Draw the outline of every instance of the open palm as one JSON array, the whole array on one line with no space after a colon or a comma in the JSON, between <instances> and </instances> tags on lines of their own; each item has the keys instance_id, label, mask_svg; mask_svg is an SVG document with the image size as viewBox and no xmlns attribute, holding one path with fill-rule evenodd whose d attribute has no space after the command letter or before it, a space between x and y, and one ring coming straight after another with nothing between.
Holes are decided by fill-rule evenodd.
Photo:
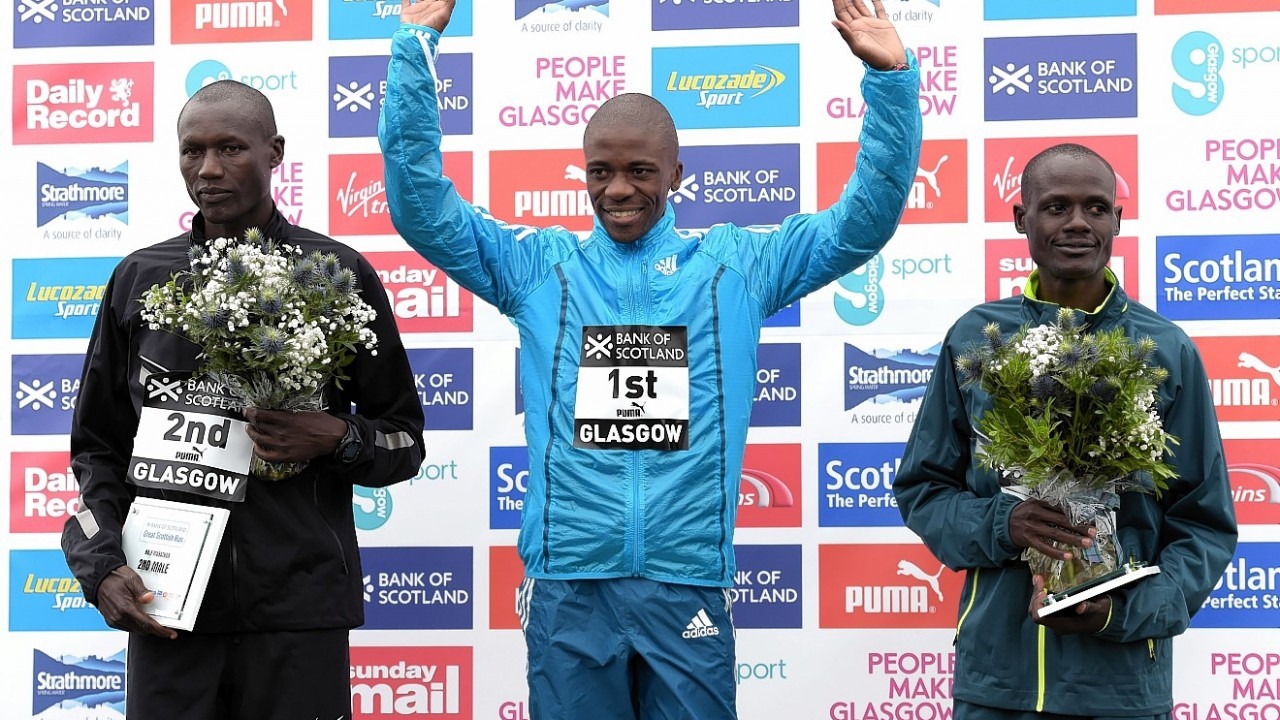
<instances>
[{"instance_id":1,"label":"open palm","mask_svg":"<svg viewBox=\"0 0 1280 720\"><path fill-rule=\"evenodd\" d=\"M881 0L872 0L873 12L867 8L866 0L833 0L835 19L833 23L853 54L874 68L886 70L906 61L906 51L893 25L889 21Z\"/></svg>"},{"instance_id":2,"label":"open palm","mask_svg":"<svg viewBox=\"0 0 1280 720\"><path fill-rule=\"evenodd\" d=\"M419 0L415 2L406 1L402 3L401 18L402 23L430 27L442 33L447 25L456 4L456 0Z\"/></svg>"}]
</instances>

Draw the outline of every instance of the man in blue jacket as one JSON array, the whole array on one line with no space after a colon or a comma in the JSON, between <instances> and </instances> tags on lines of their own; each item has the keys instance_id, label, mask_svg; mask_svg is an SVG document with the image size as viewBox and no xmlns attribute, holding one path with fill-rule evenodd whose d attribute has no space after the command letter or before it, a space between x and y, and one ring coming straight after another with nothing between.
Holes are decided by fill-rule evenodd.
<instances>
[{"instance_id":1,"label":"man in blue jacket","mask_svg":"<svg viewBox=\"0 0 1280 720\"><path fill-rule=\"evenodd\" d=\"M1195 345L1176 325L1128 298L1107 266L1123 209L1115 205L1115 171L1088 147L1066 143L1049 148L1029 161L1022 175L1021 204L1014 205L1014 226L1027 237L1035 269L1022 295L977 306L961 317L949 331L904 454L893 489L905 522L950 569L968 571L959 607L953 699L956 720L1013 720L1039 713L1091 717L1167 717L1173 708L1171 638L1185 631L1227 566L1236 545L1236 521L1209 384ZM1151 362L1170 371L1159 391L1158 410L1166 431L1181 441L1169 460L1177 473L1159 499L1147 493L1124 493L1118 510L1116 538L1126 556L1160 566L1161 573L1047 616L1037 613L1044 595L1043 580L1032 576L1021 555L1028 546L1060 560L1069 552L1051 545L1052 540L1074 549L1093 544L1092 528L1074 526L1058 507L1002 493L997 476L974 461L977 440L973 424L992 403L978 385L958 382L955 360L983 338L983 327L994 322L1005 337L1022 327L1054 323L1060 307L1076 309L1077 322L1098 332L1120 327L1132 338L1150 337L1158 345Z\"/></svg>"},{"instance_id":2,"label":"man in blue jacket","mask_svg":"<svg viewBox=\"0 0 1280 720\"><path fill-rule=\"evenodd\" d=\"M401 27L394 36L380 129L390 210L395 227L410 245L459 283L513 319L519 330L530 474L518 546L526 574L517 599L527 644L531 708L534 718L735 718L734 640L728 592L734 581L733 532L761 324L771 314L862 265L879 251L896 230L916 170L921 140L917 65L902 45L881 4L834 0L835 26L854 54L868 65L862 87L867 106L856 170L840 200L826 211L790 216L780 226L747 229L725 224L700 233L676 231L668 195L683 179L676 129L665 107L645 94L625 94L605 102L591 119L584 136L586 186L596 214L594 231L585 239L567 230L508 225L463 201L443 173L434 62L454 1L428 0L403 6Z\"/></svg>"}]
</instances>

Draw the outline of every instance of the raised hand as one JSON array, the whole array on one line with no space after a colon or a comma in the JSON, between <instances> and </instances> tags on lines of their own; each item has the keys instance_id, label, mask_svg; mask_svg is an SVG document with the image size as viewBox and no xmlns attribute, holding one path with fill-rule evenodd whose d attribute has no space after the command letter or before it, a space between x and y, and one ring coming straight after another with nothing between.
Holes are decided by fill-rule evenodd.
<instances>
[{"instance_id":1,"label":"raised hand","mask_svg":"<svg viewBox=\"0 0 1280 720\"><path fill-rule=\"evenodd\" d=\"M833 0L835 19L832 23L855 56L862 60L870 66L879 70L888 70L907 62L906 51L893 25L888 19L882 0L872 0L874 11L867 9L866 0Z\"/></svg>"},{"instance_id":2,"label":"raised hand","mask_svg":"<svg viewBox=\"0 0 1280 720\"><path fill-rule=\"evenodd\" d=\"M430 27L443 34L456 4L456 0L419 0L412 2L405 0L402 4L401 19L402 23Z\"/></svg>"}]
</instances>

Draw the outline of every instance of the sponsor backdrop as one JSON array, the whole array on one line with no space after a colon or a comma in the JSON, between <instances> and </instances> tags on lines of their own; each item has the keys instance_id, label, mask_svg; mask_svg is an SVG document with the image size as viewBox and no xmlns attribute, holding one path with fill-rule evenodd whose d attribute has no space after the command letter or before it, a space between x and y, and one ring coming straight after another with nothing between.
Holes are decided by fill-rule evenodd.
<instances>
[{"instance_id":1,"label":"sponsor backdrop","mask_svg":"<svg viewBox=\"0 0 1280 720\"><path fill-rule=\"evenodd\" d=\"M1125 214L1112 266L1132 295L1183 325L1204 353L1224 436L1243 543L1211 599L1176 645L1177 720L1280 719L1280 338L1280 141L1268 97L1280 79L1275 0L1040 0L883 0L920 62L925 145L900 232L874 261L770 318L758 356L757 392L741 484L735 609L742 718L942 720L948 717L960 576L945 569L901 524L891 491L905 441L948 325L975 303L1020 293L1033 263L1010 221L1025 161L1048 144L1069 138L1094 146L1112 161ZM528 470L513 325L404 247L388 218L376 128L398 3L387 0L15 0L0 21L11 93L2 94L6 232L0 267L13 292L0 322L10 403L0 427L10 472L0 608L8 622L0 652L5 717L100 719L121 716L125 644L82 599L58 548L58 531L78 503L67 438L85 346L109 270L120 256L188 229L192 212L177 170L174 125L185 98L210 80L236 77L273 99L288 152L274 179L274 201L291 220L354 245L380 270L407 344L427 419L427 458L416 478L388 489L357 489L352 501L362 540L368 624L353 633L351 680L357 718L422 717L518 720L528 717L523 644L512 604L522 571L514 549ZM510 222L591 228L580 146L583 124L607 97L636 90L662 98L681 128L686 179L670 197L681 225L766 224L831 203L848 179L863 114L859 68L829 25L828 3L781 0L483 0L460 0L439 64L446 169L464 195Z\"/></svg>"}]
</instances>

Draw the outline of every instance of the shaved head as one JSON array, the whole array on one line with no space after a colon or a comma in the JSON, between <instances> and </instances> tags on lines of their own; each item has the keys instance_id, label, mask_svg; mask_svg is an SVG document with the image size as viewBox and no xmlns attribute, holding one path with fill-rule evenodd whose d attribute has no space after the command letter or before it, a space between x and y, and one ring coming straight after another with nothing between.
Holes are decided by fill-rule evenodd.
<instances>
[{"instance_id":1,"label":"shaved head","mask_svg":"<svg viewBox=\"0 0 1280 720\"><path fill-rule=\"evenodd\" d=\"M215 105L226 103L235 106L245 119L249 120L261 128L264 138L275 136L277 132L276 120L271 102L263 93L243 83L233 80L219 80L203 87L192 95L180 113L178 119L179 127L188 112L196 106Z\"/></svg>"},{"instance_id":2,"label":"shaved head","mask_svg":"<svg viewBox=\"0 0 1280 720\"><path fill-rule=\"evenodd\" d=\"M589 143L594 135L611 128L623 127L648 129L658 142L677 155L679 147L677 132L672 117L663 104L651 96L641 93L624 93L611 98L601 105L588 122L584 135L584 144Z\"/></svg>"},{"instance_id":3,"label":"shaved head","mask_svg":"<svg viewBox=\"0 0 1280 720\"><path fill-rule=\"evenodd\" d=\"M1022 173L1021 190L1021 204L1028 204L1038 186L1038 182L1043 171L1042 167L1051 159L1059 157L1065 157L1080 160L1091 160L1099 162L1113 178L1112 191L1114 195L1114 171L1112 167L1103 157L1093 150L1083 145L1072 143L1062 143L1047 148L1034 156L1028 161Z\"/></svg>"}]
</instances>

